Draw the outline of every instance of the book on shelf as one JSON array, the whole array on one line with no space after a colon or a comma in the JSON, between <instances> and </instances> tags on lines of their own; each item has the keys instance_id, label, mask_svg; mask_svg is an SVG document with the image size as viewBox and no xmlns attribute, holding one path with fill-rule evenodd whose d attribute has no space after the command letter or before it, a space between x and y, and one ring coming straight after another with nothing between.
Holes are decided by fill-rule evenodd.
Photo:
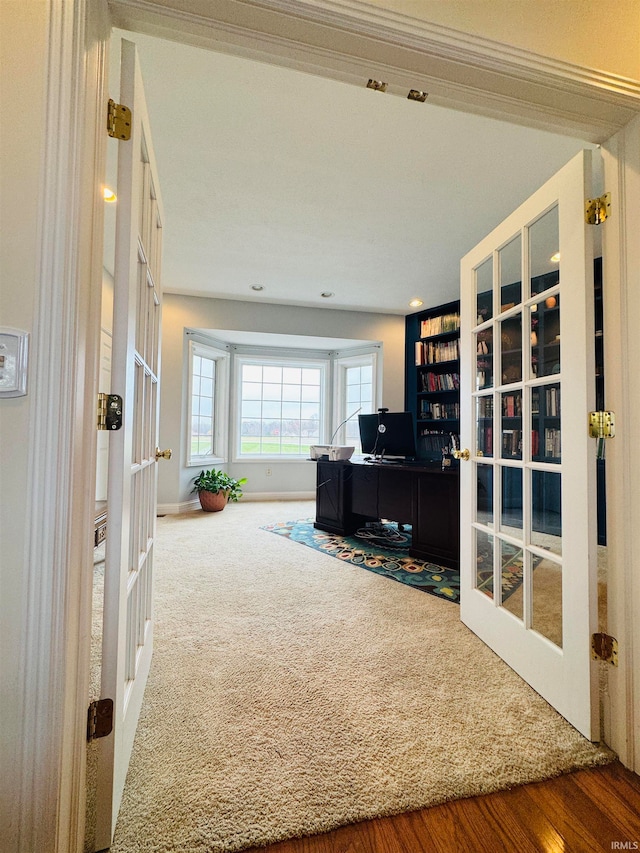
<instances>
[{"instance_id":1,"label":"book on shelf","mask_svg":"<svg viewBox=\"0 0 640 853\"><path fill-rule=\"evenodd\" d=\"M458 312L453 312L423 319L420 326L420 336L423 338L453 332L457 331L460 327L460 316Z\"/></svg>"},{"instance_id":2,"label":"book on shelf","mask_svg":"<svg viewBox=\"0 0 640 853\"><path fill-rule=\"evenodd\" d=\"M502 430L502 457L517 457L521 456L522 450L522 444L521 431L516 429L511 430Z\"/></svg>"},{"instance_id":3,"label":"book on shelf","mask_svg":"<svg viewBox=\"0 0 640 853\"><path fill-rule=\"evenodd\" d=\"M451 403L433 402L429 403L423 400L419 417L428 419L439 420L445 419L448 420L454 420L460 418L460 407L459 403Z\"/></svg>"},{"instance_id":4,"label":"book on shelf","mask_svg":"<svg viewBox=\"0 0 640 853\"><path fill-rule=\"evenodd\" d=\"M435 364L459 359L459 341L457 339L450 341L415 341L415 362L416 366L428 364Z\"/></svg>"},{"instance_id":5,"label":"book on shelf","mask_svg":"<svg viewBox=\"0 0 640 853\"><path fill-rule=\"evenodd\" d=\"M554 428L545 428L545 457L550 457L559 458L561 454L561 448L560 444L561 440L561 430Z\"/></svg>"},{"instance_id":6,"label":"book on shelf","mask_svg":"<svg viewBox=\"0 0 640 853\"><path fill-rule=\"evenodd\" d=\"M420 378L421 391L425 392L448 391L454 391L459 389L460 382L458 373L440 373L426 372Z\"/></svg>"}]
</instances>

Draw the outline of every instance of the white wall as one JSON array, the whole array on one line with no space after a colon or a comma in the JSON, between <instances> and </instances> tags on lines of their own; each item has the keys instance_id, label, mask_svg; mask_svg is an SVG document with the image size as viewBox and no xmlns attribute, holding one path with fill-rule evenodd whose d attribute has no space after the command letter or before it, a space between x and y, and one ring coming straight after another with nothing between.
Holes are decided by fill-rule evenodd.
<instances>
[{"instance_id":1,"label":"white wall","mask_svg":"<svg viewBox=\"0 0 640 853\"><path fill-rule=\"evenodd\" d=\"M550 57L640 80L640 6L636 0L539 0L530 3L523 0L421 0L368 0L371 4L412 17L535 52Z\"/></svg>"},{"instance_id":2,"label":"white wall","mask_svg":"<svg viewBox=\"0 0 640 853\"><path fill-rule=\"evenodd\" d=\"M187 345L184 328L203 328L383 341L383 404L391 409L402 409L404 405L404 316L306 308L165 294L163 303L160 432L160 447L173 449L173 458L159 466L158 501L160 511L175 511L185 502L195 498L190 493L192 479L200 469L186 467ZM234 476L248 476L245 494L262 493L313 492L315 485L315 466L308 462L250 462L226 466ZM266 467L272 468L272 476L266 476Z\"/></svg>"},{"instance_id":3,"label":"white wall","mask_svg":"<svg viewBox=\"0 0 640 853\"><path fill-rule=\"evenodd\" d=\"M0 114L5 117L0 123L0 196L3 200L0 213L0 325L21 328L33 334L39 236L36 228L41 194L44 133L45 58L47 54L47 7L40 3L0 3L0 43L2 74L11 76L11 85L0 86ZM0 400L0 672L1 753L0 766L4 768L0 784L0 838L11 837L11 823L15 818L11 770L16 764L20 708L14 697L19 695L21 618L26 597L24 556L30 521L27 516L27 483L29 448L25 438L29 433L33 396L29 393L22 397ZM32 335L30 363L32 367L38 342ZM28 392L34 387L31 373ZM7 849L0 840L0 848Z\"/></svg>"}]
</instances>

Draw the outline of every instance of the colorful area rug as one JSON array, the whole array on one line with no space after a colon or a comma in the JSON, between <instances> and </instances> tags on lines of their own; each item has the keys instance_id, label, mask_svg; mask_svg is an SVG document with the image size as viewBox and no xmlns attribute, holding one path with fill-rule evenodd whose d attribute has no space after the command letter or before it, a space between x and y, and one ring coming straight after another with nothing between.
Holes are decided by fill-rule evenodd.
<instances>
[{"instance_id":1,"label":"colorful area rug","mask_svg":"<svg viewBox=\"0 0 640 853\"><path fill-rule=\"evenodd\" d=\"M265 525L263 529L324 552L347 563L393 579L438 597L459 603L460 593L459 572L410 557L408 551L411 544L411 529L398 530L396 523L388 523L362 528L353 535L345 537L315 529L312 518Z\"/></svg>"},{"instance_id":2,"label":"colorful area rug","mask_svg":"<svg viewBox=\"0 0 640 853\"><path fill-rule=\"evenodd\" d=\"M506 601L522 584L523 576L523 556L522 549L502 541L501 564L502 602ZM493 554L486 546L478 548L477 563L477 588L491 597L494 593Z\"/></svg>"}]
</instances>

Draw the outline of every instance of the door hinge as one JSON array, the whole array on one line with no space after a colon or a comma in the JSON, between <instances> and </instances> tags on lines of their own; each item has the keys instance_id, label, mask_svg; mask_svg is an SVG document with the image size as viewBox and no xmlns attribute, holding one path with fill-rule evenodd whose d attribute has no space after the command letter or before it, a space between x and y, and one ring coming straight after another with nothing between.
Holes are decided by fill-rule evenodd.
<instances>
[{"instance_id":1,"label":"door hinge","mask_svg":"<svg viewBox=\"0 0 640 853\"><path fill-rule=\"evenodd\" d=\"M108 106L107 129L110 137L116 138L124 141L129 140L131 135L132 117L131 110L124 105L115 103L112 99L108 99Z\"/></svg>"},{"instance_id":2,"label":"door hinge","mask_svg":"<svg viewBox=\"0 0 640 853\"><path fill-rule=\"evenodd\" d=\"M616 667L618 666L618 643L616 639L609 635L604 633L593 633L591 640L591 652L592 659L605 661Z\"/></svg>"},{"instance_id":3,"label":"door hinge","mask_svg":"<svg viewBox=\"0 0 640 853\"><path fill-rule=\"evenodd\" d=\"M610 438L615 437L615 413L611 411L595 411L589 413L589 436L597 439Z\"/></svg>"},{"instance_id":4,"label":"door hinge","mask_svg":"<svg viewBox=\"0 0 640 853\"><path fill-rule=\"evenodd\" d=\"M611 211L611 193L607 192L602 196L587 200L585 204L585 220L587 224L596 225L602 224L610 215Z\"/></svg>"},{"instance_id":5,"label":"door hinge","mask_svg":"<svg viewBox=\"0 0 640 853\"><path fill-rule=\"evenodd\" d=\"M113 728L113 700L107 698L91 702L88 709L87 724L87 742L91 742L96 739L104 737L110 734Z\"/></svg>"},{"instance_id":6,"label":"door hinge","mask_svg":"<svg viewBox=\"0 0 640 853\"><path fill-rule=\"evenodd\" d=\"M98 393L97 416L97 430L119 430L122 426L123 401L121 396L114 394Z\"/></svg>"}]
</instances>

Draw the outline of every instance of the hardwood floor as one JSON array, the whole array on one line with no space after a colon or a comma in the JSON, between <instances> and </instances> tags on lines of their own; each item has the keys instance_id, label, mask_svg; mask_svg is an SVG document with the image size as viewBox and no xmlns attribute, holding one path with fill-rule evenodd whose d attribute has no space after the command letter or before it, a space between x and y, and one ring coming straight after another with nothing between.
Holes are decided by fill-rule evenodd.
<instances>
[{"instance_id":1,"label":"hardwood floor","mask_svg":"<svg viewBox=\"0 0 640 853\"><path fill-rule=\"evenodd\" d=\"M428 809L359 823L316 836L290 840L260 848L252 848L244 853L495 853L499 851L523 853L592 853L615 850L640 850L640 778L616 762L605 767L583 770L554 779L480 797L455 801Z\"/></svg>"}]
</instances>

